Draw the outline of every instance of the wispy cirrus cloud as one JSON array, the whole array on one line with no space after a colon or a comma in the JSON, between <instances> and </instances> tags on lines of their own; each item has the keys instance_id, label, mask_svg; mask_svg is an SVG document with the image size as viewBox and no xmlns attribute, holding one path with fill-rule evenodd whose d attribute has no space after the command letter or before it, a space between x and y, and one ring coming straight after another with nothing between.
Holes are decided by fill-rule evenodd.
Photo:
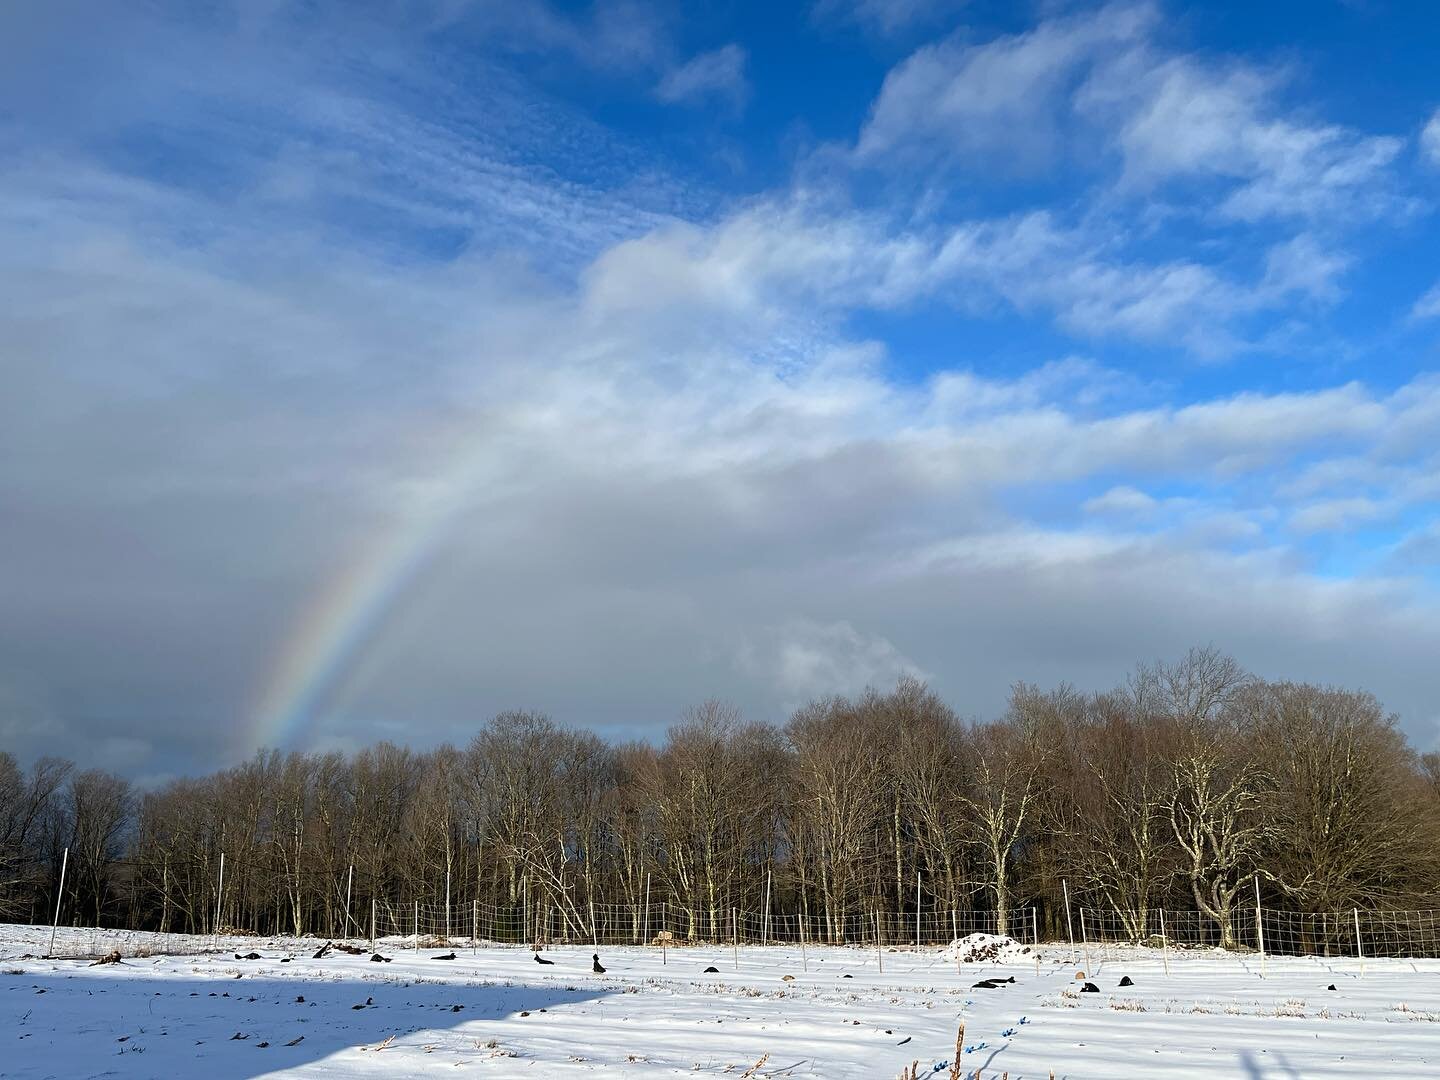
<instances>
[{"instance_id":1,"label":"wispy cirrus cloud","mask_svg":"<svg viewBox=\"0 0 1440 1080\"><path fill-rule=\"evenodd\" d=\"M813 17L820 21L849 23L889 38L900 33L939 24L963 10L965 0L817 0L812 9Z\"/></svg>"},{"instance_id":2,"label":"wispy cirrus cloud","mask_svg":"<svg viewBox=\"0 0 1440 1080\"><path fill-rule=\"evenodd\" d=\"M1421 132L1419 142L1422 154L1430 164L1440 166L1440 109L1437 109L1428 120Z\"/></svg>"},{"instance_id":3,"label":"wispy cirrus cloud","mask_svg":"<svg viewBox=\"0 0 1440 1080\"><path fill-rule=\"evenodd\" d=\"M732 43L711 51L699 54L667 72L656 87L655 94L661 100L669 103L698 104L710 99L718 99L728 102L737 109L742 108L749 94L749 86L745 76L746 53L744 49Z\"/></svg>"},{"instance_id":4,"label":"wispy cirrus cloud","mask_svg":"<svg viewBox=\"0 0 1440 1080\"><path fill-rule=\"evenodd\" d=\"M1048 312L1070 333L1183 342L1192 352L1217 359L1265 348L1265 339L1286 340L1293 331L1268 316L1299 301L1326 308L1344 301L1364 226L1408 221L1424 211L1424 199L1408 190L1400 168L1405 139L1325 122L1293 102L1294 73L1278 65L1178 51L1164 31L1163 11L1152 3L1115 3L1043 19L1027 30L977 41L960 34L920 48L890 71L847 158L864 175L886 175L891 193L919 187L928 217L952 223L957 267L986 268L1008 304ZM977 222L968 201L935 192L996 189L998 199L1016 204L1010 215ZM1184 222L1185 241L1170 242L1171 222ZM1057 203L1050 185L1067 181L1067 197ZM1038 184L1038 201L1022 194Z\"/></svg>"},{"instance_id":5,"label":"wispy cirrus cloud","mask_svg":"<svg viewBox=\"0 0 1440 1080\"><path fill-rule=\"evenodd\" d=\"M1213 189L1191 190L1221 216L1246 221L1319 218L1363 221L1407 213L1415 207L1396 187L1393 169L1405 140L1310 120L1285 107L1281 95L1289 74L1281 69L1181 53L1159 43L1160 9L1152 3L1112 3L1100 8L1043 20L1035 28L976 44L957 37L921 48L890 72L854 147L860 164L941 167L959 172L1024 173L1078 165L1103 179L1111 162L1119 166L1113 179L1122 191L1150 194L1168 183L1209 183Z\"/></svg>"},{"instance_id":6,"label":"wispy cirrus cloud","mask_svg":"<svg viewBox=\"0 0 1440 1080\"><path fill-rule=\"evenodd\" d=\"M1167 182L1212 181L1219 183L1216 208L1224 216L1252 222L1278 218L1362 221L1404 214L1409 204L1395 189L1391 169L1405 143L1399 137L1366 135L1337 125L1308 122L1287 115L1275 102L1283 74L1235 64L1218 68L1193 58L1156 56L1146 51L1094 72L1079 96L1081 107L1116 125L1125 187L1146 190Z\"/></svg>"},{"instance_id":7,"label":"wispy cirrus cloud","mask_svg":"<svg viewBox=\"0 0 1440 1080\"><path fill-rule=\"evenodd\" d=\"M1005 172L1028 171L1053 164L1064 148L1074 116L1070 101L1086 71L1115 50L1142 40L1157 17L1150 5L1110 6L1098 12L1049 20L1028 31L975 45L958 38L922 47L889 72L855 145L855 154L862 163L895 162L906 168L918 161L962 169L977 166L983 157L986 169L998 167Z\"/></svg>"},{"instance_id":8,"label":"wispy cirrus cloud","mask_svg":"<svg viewBox=\"0 0 1440 1080\"><path fill-rule=\"evenodd\" d=\"M1439 281L1416 300L1411 310L1411 316L1415 319L1429 319L1440 317L1440 282Z\"/></svg>"}]
</instances>

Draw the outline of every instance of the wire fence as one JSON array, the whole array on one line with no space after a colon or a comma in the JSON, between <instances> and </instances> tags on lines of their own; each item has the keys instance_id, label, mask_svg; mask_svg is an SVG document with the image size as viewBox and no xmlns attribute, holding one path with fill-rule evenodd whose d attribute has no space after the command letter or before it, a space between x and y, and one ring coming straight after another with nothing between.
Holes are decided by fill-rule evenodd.
<instances>
[{"instance_id":1,"label":"wire fence","mask_svg":"<svg viewBox=\"0 0 1440 1080\"><path fill-rule=\"evenodd\" d=\"M197 935L133 929L15 924L10 924L0 936L0 961L37 958L68 960L95 960L115 954L125 958L167 955L199 955L243 950L264 945L274 939L258 935Z\"/></svg>"},{"instance_id":2,"label":"wire fence","mask_svg":"<svg viewBox=\"0 0 1440 1080\"><path fill-rule=\"evenodd\" d=\"M372 896L368 911L352 907L353 866L346 875L340 921L330 918L330 937L427 940L538 946L586 941L596 946L734 943L738 945L861 945L922 948L948 944L975 934L992 935L1032 946L1043 943L1038 907L993 911L923 908L917 879L916 906L903 912L865 911L780 912L728 909L715 899L685 904L663 901L646 903L598 904L592 899L581 903L563 891L532 903L527 880L520 903L455 902L446 876L444 901L410 902ZM1222 912L1155 909L1080 909L1078 943L1068 887L1063 881L1065 938L1085 949L1127 946L1257 952L1262 955L1440 958L1440 913L1434 910L1368 910L1296 912L1263 907L1257 877L1254 907L1237 904ZM111 934L143 935L146 931L67 929L67 939L88 950ZM225 881L223 853L218 862L212 929L221 929ZM45 955L55 956L61 906L57 903ZM64 851L57 894L63 896L70 851ZM254 936L254 930L224 930L212 939ZM765 908L771 908L768 878ZM125 938L131 950L140 939ZM171 940L180 935L156 935Z\"/></svg>"},{"instance_id":3,"label":"wire fence","mask_svg":"<svg viewBox=\"0 0 1440 1080\"><path fill-rule=\"evenodd\" d=\"M635 905L600 904L563 908L548 904L495 905L476 901L401 905L376 899L367 911L351 912L348 919L352 934L376 939L396 937L445 941L464 938L500 944L535 945L587 942L598 945L693 944L786 945L820 944L919 948L945 945L971 934L1002 934L1022 943L1036 943L1040 936L1036 908L1015 909L1002 920L992 911L851 912L843 915L743 911L736 908L689 908L666 902Z\"/></svg>"},{"instance_id":4,"label":"wire fence","mask_svg":"<svg viewBox=\"0 0 1440 1080\"><path fill-rule=\"evenodd\" d=\"M455 899L452 903L377 900L343 913L332 937L397 943L402 947L444 944L529 946L566 945L686 947L690 945L785 946L825 945L921 949L943 947L974 934L1004 936L1024 945L1068 943L1106 955L1139 947L1172 950L1352 958L1440 958L1440 910L1363 910L1299 913L1258 906L1233 909L1223 921L1203 912L1157 908L1138 912L1078 908L1061 922L1067 932L1048 935L1038 907L1015 909L998 919L996 912L949 910L823 914L688 907L671 903L558 906L548 903L505 905ZM57 937L51 927L20 926L5 934L5 954L81 958L123 953L224 951L247 939L263 940L275 937L235 927L218 934L182 935L153 931L61 926Z\"/></svg>"},{"instance_id":5,"label":"wire fence","mask_svg":"<svg viewBox=\"0 0 1440 1080\"><path fill-rule=\"evenodd\" d=\"M1158 909L1142 912L1080 910L1079 931L1081 942L1103 947L1145 945L1162 948L1244 951L1283 956L1440 958L1440 910L1387 911L1354 908L1342 911L1298 913L1257 906L1231 910L1224 919L1200 912Z\"/></svg>"}]
</instances>

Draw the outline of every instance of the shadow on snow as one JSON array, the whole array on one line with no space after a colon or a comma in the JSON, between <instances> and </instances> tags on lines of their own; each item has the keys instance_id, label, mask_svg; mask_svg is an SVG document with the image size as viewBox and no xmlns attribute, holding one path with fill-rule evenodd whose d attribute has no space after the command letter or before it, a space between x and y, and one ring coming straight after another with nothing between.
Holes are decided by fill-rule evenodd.
<instances>
[{"instance_id":1,"label":"shadow on snow","mask_svg":"<svg viewBox=\"0 0 1440 1080\"><path fill-rule=\"evenodd\" d=\"M336 969L321 962L297 961L281 975L255 964L254 976L237 963L242 976L181 972L187 958L169 957L165 978L145 973L153 959L127 960L123 969L75 964L74 969L6 971L0 984L0 1075L60 1077L81 1075L152 1076L204 1075L207 1080L232 1080L305 1065L363 1046L372 1048L393 1036L392 1052L402 1047L417 1053L432 1042L442 1043L440 1065L490 1057L493 1022L530 1014L525 1024L552 1025L555 1038L564 1039L563 1008L618 992L618 988L578 985L509 983L469 968L444 972L451 981L437 982L428 973L361 971L351 962ZM438 1034L459 1031L460 1041ZM435 1040L415 1036L435 1031Z\"/></svg>"}]
</instances>

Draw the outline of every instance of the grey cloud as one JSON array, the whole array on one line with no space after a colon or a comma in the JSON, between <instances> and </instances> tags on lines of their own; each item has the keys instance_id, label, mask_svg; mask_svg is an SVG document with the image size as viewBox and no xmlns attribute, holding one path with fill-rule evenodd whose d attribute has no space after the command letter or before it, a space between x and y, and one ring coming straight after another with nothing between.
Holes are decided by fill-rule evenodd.
<instances>
[{"instance_id":1,"label":"grey cloud","mask_svg":"<svg viewBox=\"0 0 1440 1080\"><path fill-rule=\"evenodd\" d=\"M1431 462L1440 383L1422 378L1389 393L1358 384L1167 405L1101 365L1071 359L1004 379L958 369L916 385L891 378L883 348L847 333L844 316L857 307L900 308L957 281L981 281L1016 305L1053 305L1081 324L1167 333L1186 302L1214 315L1233 285L1188 266L1125 266L1053 222L1018 263L1004 261L1017 230L944 249L957 228L909 229L796 196L738 210L709 226L665 222L691 195L630 208L609 232L605 197L465 142L463 117L417 129L405 109L357 91L303 121L345 154L375 154L385 164L332 176L306 151L253 153L255 187L214 193L144 180L71 147L23 155L0 172L0 384L0 737L21 753L57 752L147 775L207 767L248 750L258 702L305 618L366 569L404 584L357 627L297 744L461 738L494 709L525 704L618 733L653 734L699 697L730 696L754 716L780 720L794 697L920 668L965 713L994 714L1014 678L1108 686L1133 662L1212 639L1264 673L1358 683L1380 693L1428 746L1435 711L1427 696L1440 623L1429 586L1374 577L1334 582L1309 573L1283 513L1345 492L1357 460L1380 498L1421 499ZM267 166L313 172L322 196L345 186L405 224L510 215L456 258L420 259L408 244L356 243L346 230L309 223L310 182L263 184ZM1064 524L1091 494L1156 481L1195 486L1193 511L1164 504L1153 520ZM1057 253L1072 257L1044 290L1024 282ZM506 255L507 236L535 239L532 260ZM590 147L588 130L555 113L558 130Z\"/></svg>"},{"instance_id":2,"label":"grey cloud","mask_svg":"<svg viewBox=\"0 0 1440 1080\"><path fill-rule=\"evenodd\" d=\"M152 240L81 259L34 241L7 245L4 286L27 301L7 314L6 397L1 405L5 682L16 746L63 752L121 735L141 771L165 770L230 751L296 622L367 547L431 503L447 506L425 565L342 664L305 739L363 740L399 731L418 741L456 736L494 708L528 703L621 732L654 730L688 701L714 693L737 698L754 714L779 719L808 671L868 680L887 664L922 668L965 711L993 712L1010 678L1061 676L1101 685L1138 657L1212 638L1277 674L1316 670L1315 656L1344 652L1325 630L1351 620L1374 638L1435 642L1433 610L1398 607L1381 585L1325 583L1290 565L1209 550L1189 535L1038 531L1006 507L1010 492L1107 473L1195 477L1221 463L1272 486L1302 450L1373 447L1436 408L1436 386L1424 380L1384 397L1355 384L1306 394L1246 395L1171 409L1084 393L1107 376L1075 364L1005 382L956 371L922 388L891 385L879 355L824 330L781 361L749 352L749 326L717 338L700 319L690 331L613 299L630 287L590 275L580 292L473 260L436 272L343 258L323 244L295 251L279 276L241 257L208 274L189 251ZM1330 676L1366 683L1421 723L1425 665L1402 658L1389 670L1359 647ZM748 311L702 280L696 310ZM701 256L693 274L725 276ZM427 345L407 351L417 325Z\"/></svg>"}]
</instances>

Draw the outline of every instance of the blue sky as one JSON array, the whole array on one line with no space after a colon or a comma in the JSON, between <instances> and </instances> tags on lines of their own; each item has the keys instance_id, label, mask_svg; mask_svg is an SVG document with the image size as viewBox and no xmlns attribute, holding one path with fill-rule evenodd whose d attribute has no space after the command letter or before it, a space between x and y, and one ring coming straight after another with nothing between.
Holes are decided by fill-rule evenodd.
<instances>
[{"instance_id":1,"label":"blue sky","mask_svg":"<svg viewBox=\"0 0 1440 1080\"><path fill-rule=\"evenodd\" d=\"M1112 686L1134 664L1213 642L1261 674L1364 686L1383 698L1424 750L1440 737L1431 670L1440 638L1440 217L1440 26L1426 5L1374 1L1197 5L835 0L793 5L398 3L76 3L14 7L0 17L0 378L0 735L25 752L93 756L141 777L243 755L265 742L308 747L460 738L492 710L522 704L619 734L655 734L687 703L716 694L772 721L809 696L921 672L966 714L996 715L1014 679Z\"/></svg>"}]
</instances>

